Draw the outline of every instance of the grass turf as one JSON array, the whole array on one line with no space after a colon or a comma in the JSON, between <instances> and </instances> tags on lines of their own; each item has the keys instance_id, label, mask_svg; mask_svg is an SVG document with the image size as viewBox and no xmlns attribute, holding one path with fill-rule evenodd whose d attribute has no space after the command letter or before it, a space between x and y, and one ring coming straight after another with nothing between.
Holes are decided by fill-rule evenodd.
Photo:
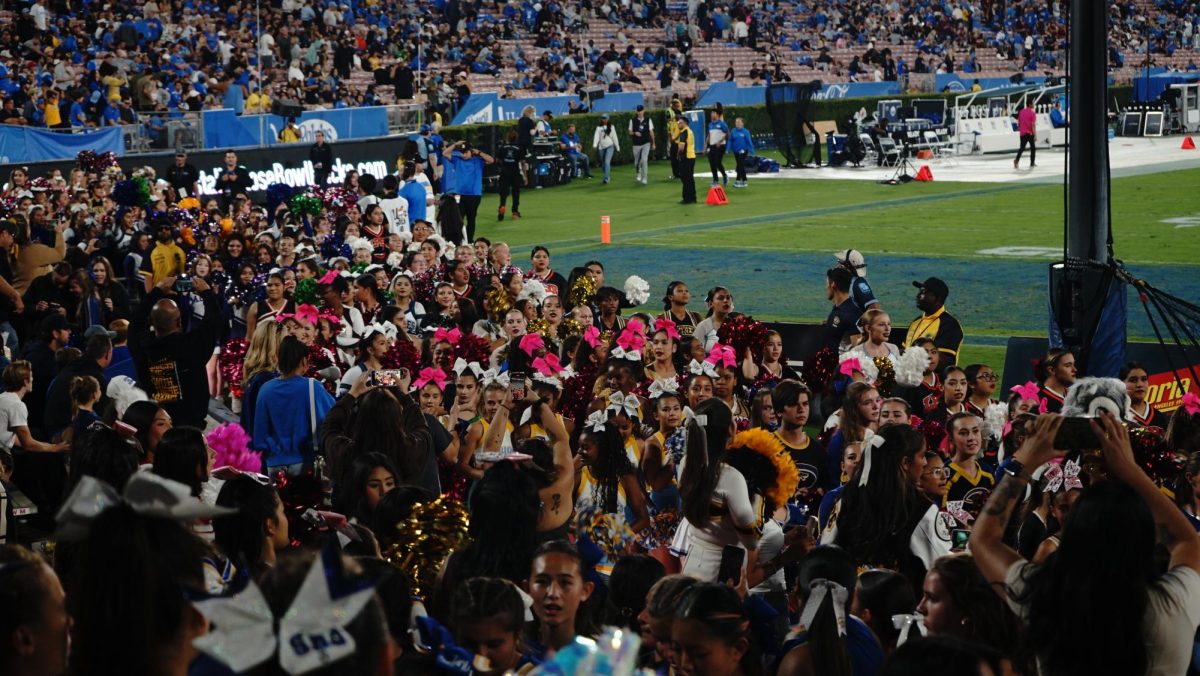
<instances>
[{"instance_id":1,"label":"grass turf","mask_svg":"<svg viewBox=\"0 0 1200 676\"><path fill-rule=\"evenodd\" d=\"M873 287L898 326L916 316L910 280L941 276L952 288L948 306L960 318L968 335L963 360L1002 364L1004 339L1011 335L1046 335L1045 268L1063 242L1063 189L1061 185L932 182L892 186L857 180L794 180L753 178L748 189L727 188L729 206L679 205L680 185L667 179L669 164L651 163L649 186L635 185L631 166L614 167L611 184L602 186L599 177L545 190L524 190L521 221L495 221L496 195L485 195L477 235L511 243L515 261L523 266L534 243L550 247L555 267L565 275L570 267L594 258L605 262L610 284L618 285L631 273L648 279L654 304L671 278L687 280L696 297L717 282L731 287L738 309L764 319L820 321L830 307L823 293L824 271L833 260L829 252L852 246L867 255ZM1200 168L1113 179L1111 197L1115 253L1138 275L1187 300L1200 300L1200 231L1186 223L1164 221L1192 217L1200 225ZM1130 305L1130 335L1150 335L1139 306ZM611 218L613 245L599 244L600 216ZM1031 247L1002 256L980 252L1001 247ZM710 181L697 175L697 188L702 200Z\"/></svg>"}]
</instances>

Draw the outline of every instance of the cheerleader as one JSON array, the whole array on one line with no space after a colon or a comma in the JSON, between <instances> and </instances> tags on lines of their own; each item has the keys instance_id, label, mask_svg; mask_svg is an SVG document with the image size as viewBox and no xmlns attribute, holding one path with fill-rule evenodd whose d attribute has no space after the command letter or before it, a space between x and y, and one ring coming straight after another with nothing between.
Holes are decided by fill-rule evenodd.
<instances>
[{"instance_id":1,"label":"cheerleader","mask_svg":"<svg viewBox=\"0 0 1200 676\"><path fill-rule=\"evenodd\" d=\"M255 329L258 323L275 319L279 314L295 314L295 302L284 296L285 281L281 272L272 272L267 277L265 287L265 298L256 302L246 310L246 339L252 341Z\"/></svg>"}]
</instances>

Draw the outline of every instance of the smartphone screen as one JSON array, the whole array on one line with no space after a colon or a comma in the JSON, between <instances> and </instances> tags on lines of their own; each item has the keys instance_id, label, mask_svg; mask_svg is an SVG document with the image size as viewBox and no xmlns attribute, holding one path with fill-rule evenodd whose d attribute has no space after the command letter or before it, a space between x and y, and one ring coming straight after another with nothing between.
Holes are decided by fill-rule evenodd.
<instances>
[{"instance_id":1,"label":"smartphone screen","mask_svg":"<svg viewBox=\"0 0 1200 676\"><path fill-rule=\"evenodd\" d=\"M969 541L970 531L965 529L952 529L952 551L962 551L966 550Z\"/></svg>"},{"instance_id":2,"label":"smartphone screen","mask_svg":"<svg viewBox=\"0 0 1200 676\"><path fill-rule=\"evenodd\" d=\"M741 580L743 566L745 560L746 550L734 545L726 545L723 550L720 566L717 579L719 583L724 584L731 581L735 585L739 584Z\"/></svg>"},{"instance_id":3,"label":"smartphone screen","mask_svg":"<svg viewBox=\"0 0 1200 676\"><path fill-rule=\"evenodd\" d=\"M526 379L526 375L522 372L514 372L510 374L509 387L513 400L525 399Z\"/></svg>"},{"instance_id":4,"label":"smartphone screen","mask_svg":"<svg viewBox=\"0 0 1200 676\"><path fill-rule=\"evenodd\" d=\"M407 369L402 368L400 369L380 370L372 371L368 381L370 385L389 387L398 385L407 375Z\"/></svg>"}]
</instances>

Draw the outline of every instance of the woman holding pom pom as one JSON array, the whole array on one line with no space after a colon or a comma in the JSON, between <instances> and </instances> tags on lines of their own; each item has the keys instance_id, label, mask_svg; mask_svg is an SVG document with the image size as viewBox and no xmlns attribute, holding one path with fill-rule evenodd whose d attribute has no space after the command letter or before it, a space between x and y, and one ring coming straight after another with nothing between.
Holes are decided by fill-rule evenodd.
<instances>
[{"instance_id":1,"label":"woman holding pom pom","mask_svg":"<svg viewBox=\"0 0 1200 676\"><path fill-rule=\"evenodd\" d=\"M706 297L706 303L709 309L708 317L695 326L694 337L703 344L706 354L718 341L717 333L721 326L733 311L733 297L730 291L724 286L717 286L710 289Z\"/></svg>"}]
</instances>

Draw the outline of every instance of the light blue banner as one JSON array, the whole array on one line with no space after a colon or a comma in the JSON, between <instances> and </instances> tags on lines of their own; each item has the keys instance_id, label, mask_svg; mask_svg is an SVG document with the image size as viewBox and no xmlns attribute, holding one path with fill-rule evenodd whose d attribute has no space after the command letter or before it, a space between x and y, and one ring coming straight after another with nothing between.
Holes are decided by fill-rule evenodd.
<instances>
[{"instance_id":1,"label":"light blue banner","mask_svg":"<svg viewBox=\"0 0 1200 676\"><path fill-rule=\"evenodd\" d=\"M976 79L978 80L981 89L993 89L1019 85L1011 82L1009 78L999 77L985 78L973 78L970 74L960 75L949 73L935 75L935 86L938 92L948 91L965 93L971 91ZM1045 80L1045 76L1027 76L1022 84L1031 85L1041 85Z\"/></svg>"},{"instance_id":2,"label":"light blue banner","mask_svg":"<svg viewBox=\"0 0 1200 676\"><path fill-rule=\"evenodd\" d=\"M56 132L40 129L33 129L11 125L0 125L0 164L53 161L73 159L82 150L92 150L98 153L111 152L118 156L124 155L124 146L121 127L113 127L83 131L78 133Z\"/></svg>"},{"instance_id":3,"label":"light blue banner","mask_svg":"<svg viewBox=\"0 0 1200 676\"><path fill-rule=\"evenodd\" d=\"M304 111L297 120L302 143L314 143L316 131L322 131L330 142L341 140L387 136L388 131L386 106L310 111ZM286 123L286 118L274 114L237 116L230 108L203 112L204 144L208 149L228 147L270 145L278 144L278 135Z\"/></svg>"}]
</instances>

